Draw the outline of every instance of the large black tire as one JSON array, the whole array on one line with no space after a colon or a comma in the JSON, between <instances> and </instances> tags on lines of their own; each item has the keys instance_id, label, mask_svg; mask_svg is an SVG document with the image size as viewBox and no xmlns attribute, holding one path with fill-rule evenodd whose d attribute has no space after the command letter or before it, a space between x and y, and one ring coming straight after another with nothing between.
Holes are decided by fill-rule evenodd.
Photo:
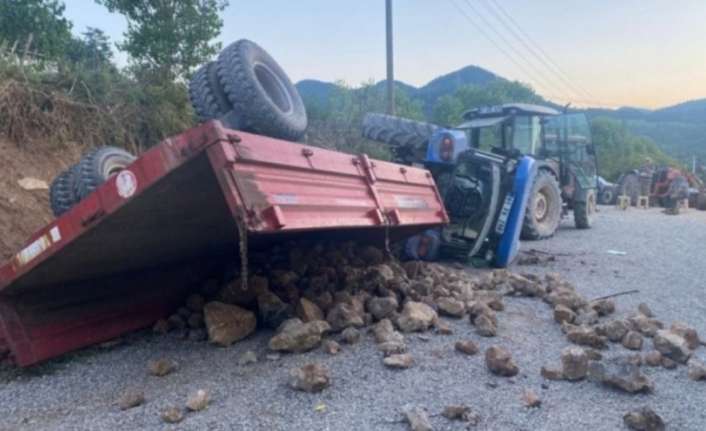
<instances>
[{"instance_id":1,"label":"large black tire","mask_svg":"<svg viewBox=\"0 0 706 431\"><path fill-rule=\"evenodd\" d=\"M134 161L137 157L122 149L108 146L96 149L85 155L78 164L77 179L76 183L75 194L78 200L83 199L109 178L123 170Z\"/></svg>"},{"instance_id":2,"label":"large black tire","mask_svg":"<svg viewBox=\"0 0 706 431\"><path fill-rule=\"evenodd\" d=\"M296 141L304 135L307 127L306 109L298 92L284 71L266 51L250 40L240 40L228 46L220 53L217 64L217 73L224 92L232 105L234 113L239 119L240 129L272 137Z\"/></svg>"},{"instance_id":3,"label":"large black tire","mask_svg":"<svg viewBox=\"0 0 706 431\"><path fill-rule=\"evenodd\" d=\"M49 189L49 193L50 205L54 216L59 217L71 208L78 200L75 194L75 185L78 170L76 164L65 171L61 172L52 182Z\"/></svg>"},{"instance_id":4,"label":"large black tire","mask_svg":"<svg viewBox=\"0 0 706 431\"><path fill-rule=\"evenodd\" d=\"M562 206L561 191L558 183L555 177L549 172L545 170L540 170L535 179L528 201L521 236L525 240L536 240L548 238L554 234L560 223L562 211Z\"/></svg>"},{"instance_id":5,"label":"large black tire","mask_svg":"<svg viewBox=\"0 0 706 431\"><path fill-rule=\"evenodd\" d=\"M588 190L586 198L586 202L574 202L574 215L575 227L579 229L587 229L592 227L594 217L596 210L596 194L594 190Z\"/></svg>"},{"instance_id":6,"label":"large black tire","mask_svg":"<svg viewBox=\"0 0 706 431\"><path fill-rule=\"evenodd\" d=\"M226 114L232 107L228 99L223 92L218 79L216 62L210 62L204 65L196 71L189 83L189 96L193 107L201 121L205 121L218 118Z\"/></svg>"},{"instance_id":7,"label":"large black tire","mask_svg":"<svg viewBox=\"0 0 706 431\"><path fill-rule=\"evenodd\" d=\"M362 124L362 134L365 138L391 145L396 161L407 163L419 162L424 157L429 139L441 127L434 124L378 113L368 113L364 118Z\"/></svg>"},{"instance_id":8,"label":"large black tire","mask_svg":"<svg viewBox=\"0 0 706 431\"><path fill-rule=\"evenodd\" d=\"M614 187L605 187L600 193L599 203L605 205L611 205L615 203L616 199L615 191Z\"/></svg>"}]
</instances>

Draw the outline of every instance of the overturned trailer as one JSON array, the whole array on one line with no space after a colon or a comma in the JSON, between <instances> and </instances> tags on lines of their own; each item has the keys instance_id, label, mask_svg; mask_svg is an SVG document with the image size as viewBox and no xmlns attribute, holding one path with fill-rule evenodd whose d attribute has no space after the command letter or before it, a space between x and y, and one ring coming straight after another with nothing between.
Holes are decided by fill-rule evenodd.
<instances>
[{"instance_id":1,"label":"overturned trailer","mask_svg":"<svg viewBox=\"0 0 706 431\"><path fill-rule=\"evenodd\" d=\"M449 221L432 176L427 170L380 161L224 128L220 121L211 121L166 140L152 148L50 224L39 230L11 260L0 267L0 350L9 350L12 361L23 367L148 326L173 311L206 268L238 259L246 267L248 250L299 237L335 239L351 238L370 242L395 241Z\"/></svg>"}]
</instances>

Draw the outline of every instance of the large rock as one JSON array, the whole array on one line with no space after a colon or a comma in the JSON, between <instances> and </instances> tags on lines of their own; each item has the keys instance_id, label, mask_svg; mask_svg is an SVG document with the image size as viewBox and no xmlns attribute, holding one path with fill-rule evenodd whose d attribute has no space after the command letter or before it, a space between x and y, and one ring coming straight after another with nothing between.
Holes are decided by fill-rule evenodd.
<instances>
[{"instance_id":1,"label":"large rock","mask_svg":"<svg viewBox=\"0 0 706 431\"><path fill-rule=\"evenodd\" d=\"M324 320L324 316L323 312L320 307L310 300L302 297L298 302L296 312L297 317L304 322L308 322L318 320Z\"/></svg>"},{"instance_id":2,"label":"large rock","mask_svg":"<svg viewBox=\"0 0 706 431\"><path fill-rule=\"evenodd\" d=\"M325 366L315 363L311 363L299 368L295 368L290 371L288 384L293 389L306 392L320 392L331 384L331 379L329 371Z\"/></svg>"},{"instance_id":3,"label":"large rock","mask_svg":"<svg viewBox=\"0 0 706 431\"><path fill-rule=\"evenodd\" d=\"M630 393L643 392L648 392L653 390L653 385L651 381L641 373L640 368L625 357L620 356L601 361L590 361L588 368L588 376L589 380L618 388Z\"/></svg>"},{"instance_id":4,"label":"large rock","mask_svg":"<svg viewBox=\"0 0 706 431\"><path fill-rule=\"evenodd\" d=\"M451 297L442 297L437 300L437 305L440 313L452 317L461 318L465 313L465 305L462 301L455 299Z\"/></svg>"},{"instance_id":5,"label":"large rock","mask_svg":"<svg viewBox=\"0 0 706 431\"><path fill-rule=\"evenodd\" d=\"M699 360L695 358L691 358L687 363L688 369L688 377L693 380L706 380L706 364Z\"/></svg>"},{"instance_id":6,"label":"large rock","mask_svg":"<svg viewBox=\"0 0 706 431\"><path fill-rule=\"evenodd\" d=\"M206 304L203 309L205 322L208 332L209 342L223 346L228 346L246 337L255 331L257 323L256 315L250 311L237 306L214 301Z\"/></svg>"},{"instance_id":7,"label":"large rock","mask_svg":"<svg viewBox=\"0 0 706 431\"><path fill-rule=\"evenodd\" d=\"M649 407L643 407L639 409L631 411L624 415L623 419L626 426L632 430L641 431L665 431L665 425L661 417Z\"/></svg>"},{"instance_id":8,"label":"large rock","mask_svg":"<svg viewBox=\"0 0 706 431\"><path fill-rule=\"evenodd\" d=\"M675 333L665 330L658 330L655 334L653 340L654 348L659 351L662 355L679 363L686 363L690 356L690 352L687 341L681 336Z\"/></svg>"},{"instance_id":9,"label":"large rock","mask_svg":"<svg viewBox=\"0 0 706 431\"><path fill-rule=\"evenodd\" d=\"M286 320L281 326L277 334L270 339L268 347L272 350L278 351L295 352L303 352L311 350L320 345L323 335L332 328L326 321L318 320L305 323L297 318Z\"/></svg>"},{"instance_id":10,"label":"large rock","mask_svg":"<svg viewBox=\"0 0 706 431\"><path fill-rule=\"evenodd\" d=\"M686 341L688 346L691 350L695 350L700 344L700 340L697 331L693 328L682 322L675 322L670 326L670 331L683 337Z\"/></svg>"},{"instance_id":11,"label":"large rock","mask_svg":"<svg viewBox=\"0 0 706 431\"><path fill-rule=\"evenodd\" d=\"M562 374L565 379L574 381L582 379L586 377L588 369L588 356L582 347L567 347L561 351Z\"/></svg>"},{"instance_id":12,"label":"large rock","mask_svg":"<svg viewBox=\"0 0 706 431\"><path fill-rule=\"evenodd\" d=\"M257 295L258 312L262 324L267 327L274 329L278 327L286 320L293 317L293 311L291 306L283 301L275 294L269 290L264 290Z\"/></svg>"},{"instance_id":13,"label":"large rock","mask_svg":"<svg viewBox=\"0 0 706 431\"><path fill-rule=\"evenodd\" d=\"M490 371L497 375L509 377L516 375L520 370L514 362L510 353L506 350L498 346L492 346L485 351L485 359L486 365Z\"/></svg>"},{"instance_id":14,"label":"large rock","mask_svg":"<svg viewBox=\"0 0 706 431\"><path fill-rule=\"evenodd\" d=\"M373 297L368 300L367 305L368 310L376 320L380 320L391 317L396 313L399 304L396 298L389 296L384 297Z\"/></svg>"},{"instance_id":15,"label":"large rock","mask_svg":"<svg viewBox=\"0 0 706 431\"><path fill-rule=\"evenodd\" d=\"M437 314L429 305L419 302L410 301L405 304L402 312L398 319L397 323L400 329L404 332L426 331L438 317Z\"/></svg>"},{"instance_id":16,"label":"large rock","mask_svg":"<svg viewBox=\"0 0 706 431\"><path fill-rule=\"evenodd\" d=\"M362 313L352 304L347 302L339 302L329 311L326 319L331 326L332 330L336 332L341 331L348 327L360 327L364 326L364 321Z\"/></svg>"}]
</instances>

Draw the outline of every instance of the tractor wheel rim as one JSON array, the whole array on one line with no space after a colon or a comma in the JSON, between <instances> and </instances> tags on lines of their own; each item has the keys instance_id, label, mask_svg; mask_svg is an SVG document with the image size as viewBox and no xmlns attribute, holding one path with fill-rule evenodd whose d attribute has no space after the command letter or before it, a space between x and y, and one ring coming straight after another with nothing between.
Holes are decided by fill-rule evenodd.
<instances>
[{"instance_id":1,"label":"tractor wheel rim","mask_svg":"<svg viewBox=\"0 0 706 431\"><path fill-rule=\"evenodd\" d=\"M548 212L548 203L546 195L540 191L537 195L535 202L534 214L536 220L541 222L546 216Z\"/></svg>"}]
</instances>

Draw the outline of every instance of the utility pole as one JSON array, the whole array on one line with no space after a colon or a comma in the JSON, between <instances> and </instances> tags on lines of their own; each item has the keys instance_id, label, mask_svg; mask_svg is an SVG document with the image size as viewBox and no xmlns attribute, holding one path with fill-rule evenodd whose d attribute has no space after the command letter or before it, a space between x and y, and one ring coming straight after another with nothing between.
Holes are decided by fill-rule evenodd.
<instances>
[{"instance_id":1,"label":"utility pole","mask_svg":"<svg viewBox=\"0 0 706 431\"><path fill-rule=\"evenodd\" d=\"M394 92L394 80L393 57L393 35L392 12L392 0L386 0L386 45L387 67L387 112L390 116L395 114Z\"/></svg>"}]
</instances>

